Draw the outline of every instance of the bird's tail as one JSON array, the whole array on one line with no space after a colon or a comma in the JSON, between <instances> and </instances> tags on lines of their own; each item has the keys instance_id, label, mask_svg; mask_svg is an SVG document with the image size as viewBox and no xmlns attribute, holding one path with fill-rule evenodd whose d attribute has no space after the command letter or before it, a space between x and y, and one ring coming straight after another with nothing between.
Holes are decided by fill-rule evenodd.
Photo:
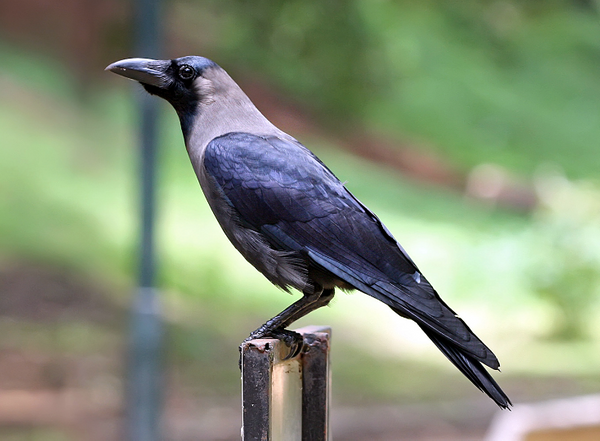
<instances>
[{"instance_id":1,"label":"bird's tail","mask_svg":"<svg viewBox=\"0 0 600 441\"><path fill-rule=\"evenodd\" d=\"M462 351L456 344L442 337L438 334L424 326L420 327L433 342L456 367L479 389L486 394L498 404L502 409L508 409L512 404L507 396L481 363Z\"/></svg>"}]
</instances>

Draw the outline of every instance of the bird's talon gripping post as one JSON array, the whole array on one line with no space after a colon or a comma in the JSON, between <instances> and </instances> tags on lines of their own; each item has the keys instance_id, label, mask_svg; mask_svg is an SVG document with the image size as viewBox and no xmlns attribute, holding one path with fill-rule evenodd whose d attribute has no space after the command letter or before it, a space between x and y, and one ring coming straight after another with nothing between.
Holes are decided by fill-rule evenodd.
<instances>
[{"instance_id":1,"label":"bird's talon gripping post","mask_svg":"<svg viewBox=\"0 0 600 441\"><path fill-rule=\"evenodd\" d=\"M271 336L280 340L284 342L286 346L290 349L287 355L282 360L288 360L294 358L299 355L302 351L304 346L304 340L302 335L294 331L283 329L277 329L271 332Z\"/></svg>"},{"instance_id":2,"label":"bird's talon gripping post","mask_svg":"<svg viewBox=\"0 0 600 441\"><path fill-rule=\"evenodd\" d=\"M251 340L263 338L273 338L281 341L289 348L289 352L281 360L288 360L294 358L300 354L301 354L304 348L304 339L302 335L294 331L281 328L278 328L270 331L260 332L262 327L250 334L250 336L243 341L239 347L239 359L238 363L240 370L242 369L243 357L243 352L245 344Z\"/></svg>"}]
</instances>

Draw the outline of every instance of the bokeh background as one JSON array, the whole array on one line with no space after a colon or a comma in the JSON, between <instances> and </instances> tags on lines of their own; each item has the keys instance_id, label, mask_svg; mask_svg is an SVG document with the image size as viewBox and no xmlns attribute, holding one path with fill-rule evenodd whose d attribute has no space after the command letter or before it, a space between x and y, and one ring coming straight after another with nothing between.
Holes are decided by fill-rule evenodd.
<instances>
[{"instance_id":1,"label":"bokeh background","mask_svg":"<svg viewBox=\"0 0 600 441\"><path fill-rule=\"evenodd\" d=\"M311 148L387 225L445 299L498 355L504 372L494 375L515 403L598 392L600 385L600 7L596 0L321 1L172 0L163 4L164 58L195 54L213 58L237 80L267 117ZM137 97L142 88L102 70L111 62L133 55L132 2L79 0L1 0L0 17L0 440L118 440L122 426L128 311L136 283L138 235ZM240 439L238 344L252 330L296 299L269 285L228 243L205 203L185 152L176 114L161 101L158 206L158 281L165 320L166 337L163 433L167 441ZM497 408L462 377L416 327L367 296L338 294L330 307L311 314L297 325L324 324L333 326L333 430L337 440L473 440L482 438Z\"/></svg>"}]
</instances>

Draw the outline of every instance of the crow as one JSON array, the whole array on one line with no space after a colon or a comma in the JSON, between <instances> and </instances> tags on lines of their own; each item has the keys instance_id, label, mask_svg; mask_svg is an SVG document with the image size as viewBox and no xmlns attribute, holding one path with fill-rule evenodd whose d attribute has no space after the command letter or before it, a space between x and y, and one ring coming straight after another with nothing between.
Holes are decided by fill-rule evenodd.
<instances>
[{"instance_id":1,"label":"crow","mask_svg":"<svg viewBox=\"0 0 600 441\"><path fill-rule=\"evenodd\" d=\"M448 359L477 387L503 408L510 408L511 402L483 365L498 370L499 362L492 352L440 297L406 252L375 214L356 198L319 158L294 138L279 129L266 119L224 69L209 59L197 55L167 60L129 58L108 65L107 70L137 81L151 94L159 96L171 104L179 117L185 143L193 167L209 205L226 236L245 259L275 285L284 290L295 288L304 294L301 298L255 331L247 339L270 337L283 339L291 348L290 356L296 355L302 345L297 333L284 329L298 319L330 302L336 288L361 291L383 302L400 316L414 320Z\"/></svg>"}]
</instances>

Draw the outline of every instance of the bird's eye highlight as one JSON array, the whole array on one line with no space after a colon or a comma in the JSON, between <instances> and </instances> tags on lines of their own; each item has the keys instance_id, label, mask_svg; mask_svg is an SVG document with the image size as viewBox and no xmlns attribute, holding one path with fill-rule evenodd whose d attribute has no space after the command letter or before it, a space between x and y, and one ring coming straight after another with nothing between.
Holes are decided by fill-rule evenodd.
<instances>
[{"instance_id":1,"label":"bird's eye highlight","mask_svg":"<svg viewBox=\"0 0 600 441\"><path fill-rule=\"evenodd\" d=\"M192 79L195 75L196 74L195 70L189 65L185 64L179 68L178 74L181 79L186 80Z\"/></svg>"}]
</instances>

